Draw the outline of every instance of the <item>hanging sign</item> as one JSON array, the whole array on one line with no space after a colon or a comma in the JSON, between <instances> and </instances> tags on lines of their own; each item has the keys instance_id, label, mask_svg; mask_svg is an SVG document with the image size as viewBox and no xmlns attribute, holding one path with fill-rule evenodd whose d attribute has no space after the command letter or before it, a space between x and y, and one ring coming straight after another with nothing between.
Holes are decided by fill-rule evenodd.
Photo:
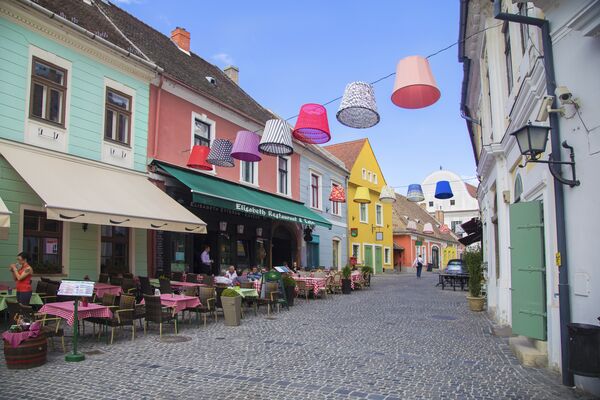
<instances>
[{"instance_id":1,"label":"hanging sign","mask_svg":"<svg viewBox=\"0 0 600 400\"><path fill-rule=\"evenodd\" d=\"M92 297L94 289L94 281L78 281L62 280L57 294L61 296Z\"/></svg>"},{"instance_id":2,"label":"hanging sign","mask_svg":"<svg viewBox=\"0 0 600 400\"><path fill-rule=\"evenodd\" d=\"M383 232L376 232L376 240L379 241L383 241Z\"/></svg>"},{"instance_id":3,"label":"hanging sign","mask_svg":"<svg viewBox=\"0 0 600 400\"><path fill-rule=\"evenodd\" d=\"M416 241L415 244L415 246L422 246L423 242L422 244L422 241Z\"/></svg>"}]
</instances>

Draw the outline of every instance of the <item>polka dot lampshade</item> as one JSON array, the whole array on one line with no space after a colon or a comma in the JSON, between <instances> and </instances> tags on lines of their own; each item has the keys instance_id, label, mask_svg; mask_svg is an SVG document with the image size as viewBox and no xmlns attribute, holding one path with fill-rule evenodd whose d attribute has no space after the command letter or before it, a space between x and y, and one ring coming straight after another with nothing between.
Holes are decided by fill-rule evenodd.
<instances>
[{"instance_id":1,"label":"polka dot lampshade","mask_svg":"<svg viewBox=\"0 0 600 400\"><path fill-rule=\"evenodd\" d=\"M222 139L216 139L214 140L207 158L207 162L214 165L230 168L235 166L234 161L231 155L233 145L230 140Z\"/></svg>"},{"instance_id":2,"label":"polka dot lampshade","mask_svg":"<svg viewBox=\"0 0 600 400\"><path fill-rule=\"evenodd\" d=\"M345 194L344 190L342 186L336 185L337 186L333 186L329 197L329 200L333 202L345 202Z\"/></svg>"},{"instance_id":3,"label":"polka dot lampshade","mask_svg":"<svg viewBox=\"0 0 600 400\"><path fill-rule=\"evenodd\" d=\"M364 82L352 82L347 85L338 111L336 115L337 120L343 125L354 128L363 129L371 127L377 124L380 120L380 116L377 111L377 107L375 99L374 90L371 84Z\"/></svg>"}]
</instances>

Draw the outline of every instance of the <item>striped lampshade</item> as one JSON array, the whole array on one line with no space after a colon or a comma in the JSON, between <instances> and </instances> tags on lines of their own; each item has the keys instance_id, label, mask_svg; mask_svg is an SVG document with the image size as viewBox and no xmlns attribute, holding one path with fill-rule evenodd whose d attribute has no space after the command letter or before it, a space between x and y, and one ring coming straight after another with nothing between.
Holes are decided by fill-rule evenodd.
<instances>
[{"instance_id":1,"label":"striped lampshade","mask_svg":"<svg viewBox=\"0 0 600 400\"><path fill-rule=\"evenodd\" d=\"M233 158L231 157L231 153L233 145L230 140L222 139L216 139L214 140L207 158L207 162L214 165L224 167L230 168L235 166Z\"/></svg>"},{"instance_id":2,"label":"striped lampshade","mask_svg":"<svg viewBox=\"0 0 600 400\"><path fill-rule=\"evenodd\" d=\"M236 159L248 162L256 162L261 161L262 158L258 150L258 146L260 142L260 136L253 132L247 131L239 131L237 134L236 139L233 145L231 156Z\"/></svg>"},{"instance_id":3,"label":"striped lampshade","mask_svg":"<svg viewBox=\"0 0 600 400\"><path fill-rule=\"evenodd\" d=\"M391 186L385 185L384 187L383 185L380 195L379 200L381 203L390 204L394 203L396 200L396 195L394 190Z\"/></svg>"},{"instance_id":4,"label":"striped lampshade","mask_svg":"<svg viewBox=\"0 0 600 400\"><path fill-rule=\"evenodd\" d=\"M377 107L375 99L374 90L372 85L368 83L359 81L350 83L347 85L338 111L336 115L337 120L342 124L349 127L362 129L371 127L377 124L380 120L380 116L377 111Z\"/></svg>"},{"instance_id":5,"label":"striped lampshade","mask_svg":"<svg viewBox=\"0 0 600 400\"><path fill-rule=\"evenodd\" d=\"M280 119L271 119L266 122L265 128L260 142L258 148L261 153L274 156L283 155L289 155L293 153L291 129L285 121Z\"/></svg>"},{"instance_id":6,"label":"striped lampshade","mask_svg":"<svg viewBox=\"0 0 600 400\"><path fill-rule=\"evenodd\" d=\"M413 202L419 202L425 200L422 188L420 184L410 184L408 188L407 196L407 200Z\"/></svg>"},{"instance_id":7,"label":"striped lampshade","mask_svg":"<svg viewBox=\"0 0 600 400\"><path fill-rule=\"evenodd\" d=\"M322 105L309 103L310 104L305 104L301 107L293 133L294 138L305 143L318 144L322 144L328 142L331 138L328 122L326 109Z\"/></svg>"},{"instance_id":8,"label":"striped lampshade","mask_svg":"<svg viewBox=\"0 0 600 400\"><path fill-rule=\"evenodd\" d=\"M333 185L329 198L329 200L333 202L345 202L345 194L344 189L342 186L336 185L334 187Z\"/></svg>"}]
</instances>

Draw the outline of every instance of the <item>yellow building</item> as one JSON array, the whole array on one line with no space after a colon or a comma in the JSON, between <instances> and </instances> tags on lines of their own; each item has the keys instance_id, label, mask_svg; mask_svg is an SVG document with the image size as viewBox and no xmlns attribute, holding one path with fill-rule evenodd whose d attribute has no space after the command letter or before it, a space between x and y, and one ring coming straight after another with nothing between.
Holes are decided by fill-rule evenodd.
<instances>
[{"instance_id":1,"label":"yellow building","mask_svg":"<svg viewBox=\"0 0 600 400\"><path fill-rule=\"evenodd\" d=\"M387 269L393 269L393 244L392 205L380 202L379 198L382 187L387 184L369 142L367 138L326 146L324 148L342 161L350 172L347 195L348 213L348 247L350 255L356 257L359 263L373 267L375 273L380 273ZM356 192L359 187L367 188L370 203L366 204L355 203Z\"/></svg>"}]
</instances>

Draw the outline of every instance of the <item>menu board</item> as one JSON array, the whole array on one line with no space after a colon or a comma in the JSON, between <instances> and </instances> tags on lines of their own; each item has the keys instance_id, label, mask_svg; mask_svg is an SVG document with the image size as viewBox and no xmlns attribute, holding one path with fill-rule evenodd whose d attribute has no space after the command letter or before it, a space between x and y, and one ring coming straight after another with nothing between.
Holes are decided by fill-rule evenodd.
<instances>
[{"instance_id":1,"label":"menu board","mask_svg":"<svg viewBox=\"0 0 600 400\"><path fill-rule=\"evenodd\" d=\"M57 294L61 296L89 297L93 297L94 287L94 281L84 281L62 280Z\"/></svg>"},{"instance_id":2,"label":"menu board","mask_svg":"<svg viewBox=\"0 0 600 400\"><path fill-rule=\"evenodd\" d=\"M274 269L279 272L282 273L290 273L292 272L288 267L284 266L275 266Z\"/></svg>"}]
</instances>

